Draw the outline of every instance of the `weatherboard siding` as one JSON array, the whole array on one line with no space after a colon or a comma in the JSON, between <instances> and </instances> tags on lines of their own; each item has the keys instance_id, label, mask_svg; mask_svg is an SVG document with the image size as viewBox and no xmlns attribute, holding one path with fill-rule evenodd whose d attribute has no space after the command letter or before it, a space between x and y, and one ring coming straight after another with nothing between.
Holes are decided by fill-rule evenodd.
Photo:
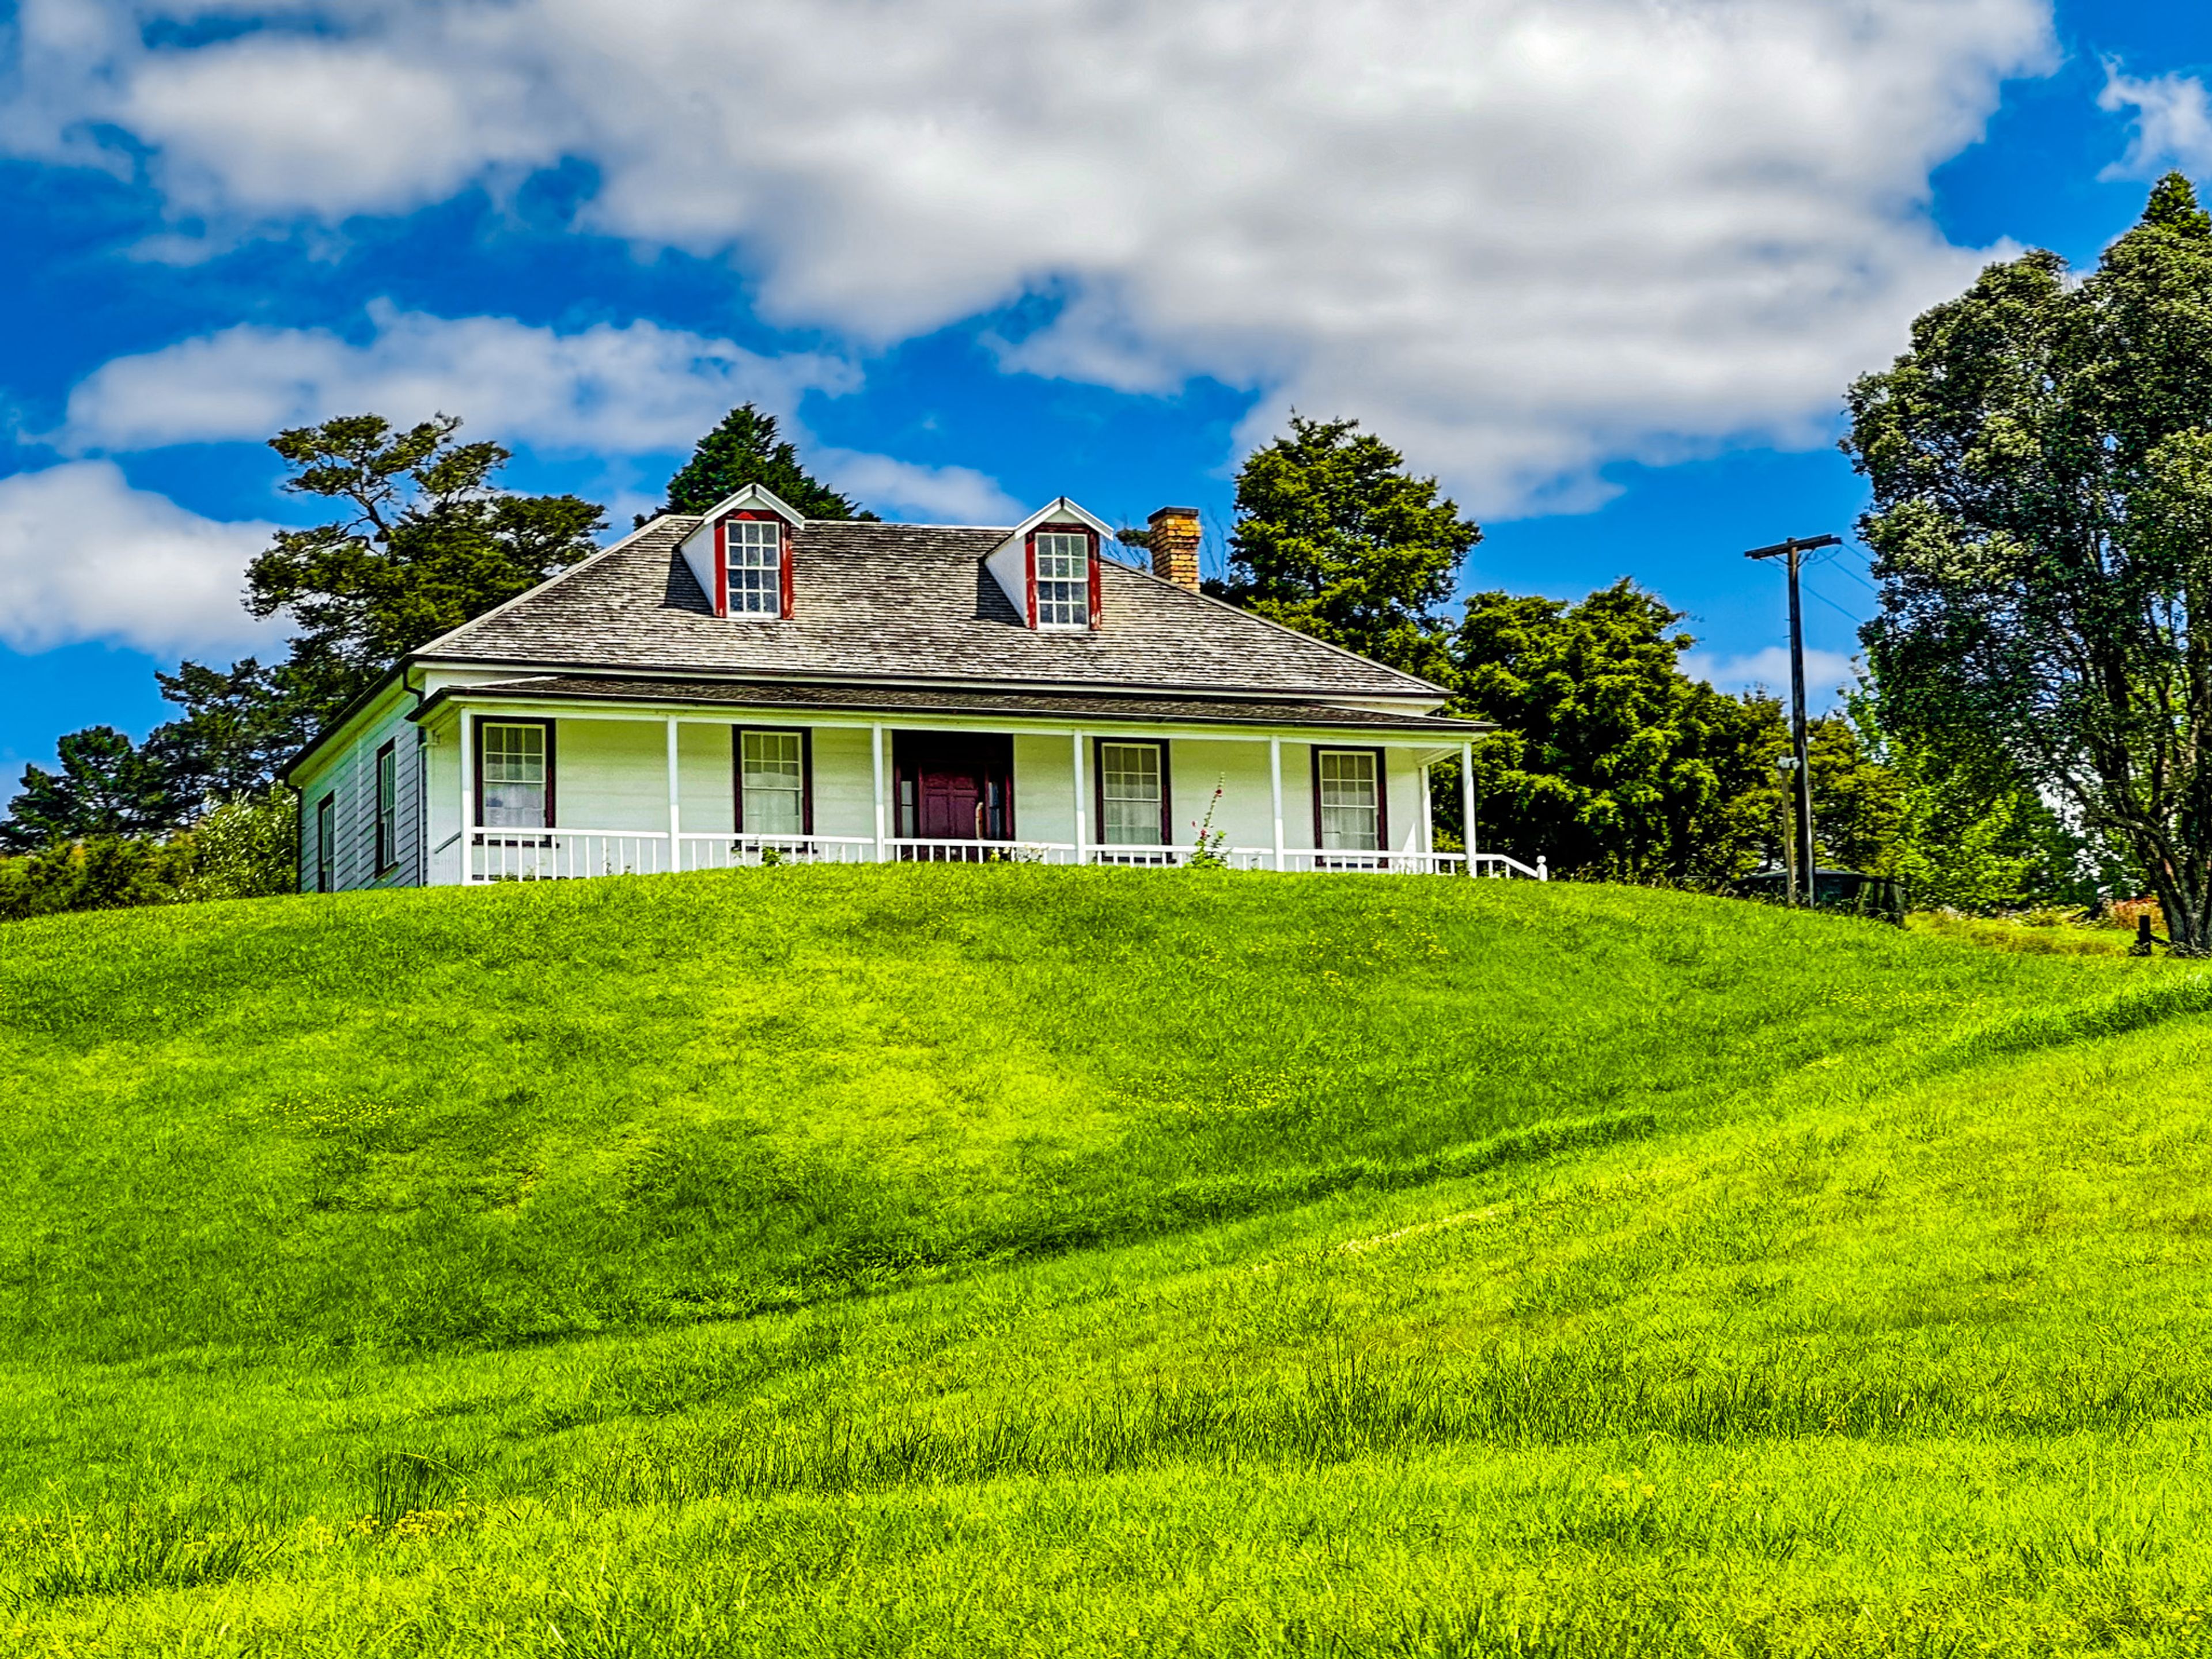
<instances>
[{"instance_id":1,"label":"weatherboard siding","mask_svg":"<svg viewBox=\"0 0 2212 1659\"><path fill-rule=\"evenodd\" d=\"M343 891L376 886L421 885L423 866L424 775L419 731L406 717L414 704L410 697L395 692L331 757L326 766L301 782L299 848L301 890L313 892L317 884L317 830L320 804L327 798L334 801L333 890ZM377 752L389 740L395 756L396 864L389 872L380 872L375 866L375 777Z\"/></svg>"}]
</instances>

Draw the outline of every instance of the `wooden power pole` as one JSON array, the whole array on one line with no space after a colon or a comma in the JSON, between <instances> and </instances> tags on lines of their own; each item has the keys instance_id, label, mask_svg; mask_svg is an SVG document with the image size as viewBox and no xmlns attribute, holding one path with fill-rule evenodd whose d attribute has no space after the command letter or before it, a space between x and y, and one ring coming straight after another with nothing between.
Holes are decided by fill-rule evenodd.
<instances>
[{"instance_id":1,"label":"wooden power pole","mask_svg":"<svg viewBox=\"0 0 2212 1659\"><path fill-rule=\"evenodd\" d=\"M1814 902L1816 887L1800 580L1801 557L1807 552L1843 544L1839 536L1825 535L1791 540L1746 552L1747 558L1761 561L1779 556L1786 561L1792 684L1792 731L1796 791L1795 842L1799 878L1802 884L1802 902L1809 906Z\"/></svg>"}]
</instances>

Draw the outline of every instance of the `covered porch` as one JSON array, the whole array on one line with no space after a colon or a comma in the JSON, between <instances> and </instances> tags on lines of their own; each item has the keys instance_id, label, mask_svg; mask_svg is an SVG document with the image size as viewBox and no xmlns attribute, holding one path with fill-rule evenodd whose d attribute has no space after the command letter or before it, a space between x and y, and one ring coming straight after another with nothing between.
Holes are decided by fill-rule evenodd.
<instances>
[{"instance_id":1,"label":"covered porch","mask_svg":"<svg viewBox=\"0 0 2212 1659\"><path fill-rule=\"evenodd\" d=\"M1255 730L1252 708L1114 700L939 694L902 708L844 709L821 687L802 700L750 688L653 686L693 706L654 706L624 699L622 687L544 683L447 688L416 715L423 731L429 880L444 884L684 872L780 863L1004 862L1170 868L1210 860L1239 870L1546 877L1547 870L1499 853L1437 851L1430 814L1429 768L1444 758L1468 758L1469 723L1332 708L1267 709L1294 718Z\"/></svg>"}]
</instances>

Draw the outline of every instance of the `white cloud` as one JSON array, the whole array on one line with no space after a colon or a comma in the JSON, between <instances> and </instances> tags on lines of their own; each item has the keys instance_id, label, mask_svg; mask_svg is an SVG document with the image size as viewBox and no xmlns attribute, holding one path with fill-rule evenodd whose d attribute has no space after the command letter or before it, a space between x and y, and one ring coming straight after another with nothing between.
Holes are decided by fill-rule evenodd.
<instances>
[{"instance_id":1,"label":"white cloud","mask_svg":"<svg viewBox=\"0 0 2212 1659\"><path fill-rule=\"evenodd\" d=\"M296 4L319 27L179 49L144 47L144 21L208 0L21 0L21 99L4 131L19 151L85 155L106 123L149 148L143 163L179 211L237 227L405 210L569 156L597 170L586 228L740 261L771 320L833 329L863 346L907 337L1039 292L1067 301L1052 327L1006 349L1010 367L1153 391L1206 374L1263 392L1243 439L1273 428L1286 406L1361 416L1488 514L1595 499L1595 468L1613 459L1665 459L1731 440L1815 441L1852 374L1893 352L1912 313L1966 282L1978 257L1945 244L1927 213L1929 170L1978 137L2003 77L2052 62L2049 0L700 0Z\"/></svg>"},{"instance_id":2,"label":"white cloud","mask_svg":"<svg viewBox=\"0 0 2212 1659\"><path fill-rule=\"evenodd\" d=\"M237 652L268 645L280 635L281 623L251 619L242 604L245 566L270 542L273 525L212 520L191 513L160 495L134 489L110 460L85 460L0 478L0 641L16 651L34 652L82 641L106 639L161 654Z\"/></svg>"},{"instance_id":3,"label":"white cloud","mask_svg":"<svg viewBox=\"0 0 2212 1659\"><path fill-rule=\"evenodd\" d=\"M2106 64L2106 82L2099 97L2099 107L2111 113L2134 110L2134 131L2124 158L2103 170L2106 179L2147 177L2175 165L2197 173L2212 170L2212 108L2208 107L2207 88L2199 79L2173 73L2147 79L2129 78L2114 64Z\"/></svg>"},{"instance_id":4,"label":"white cloud","mask_svg":"<svg viewBox=\"0 0 2212 1659\"><path fill-rule=\"evenodd\" d=\"M972 469L957 466L931 468L876 454L819 447L808 451L808 459L836 489L890 516L896 509L921 520L972 525L1007 524L1023 517L1024 508L988 477Z\"/></svg>"},{"instance_id":5,"label":"white cloud","mask_svg":"<svg viewBox=\"0 0 2212 1659\"><path fill-rule=\"evenodd\" d=\"M1763 689L1788 701L1792 675L1788 649L1773 645L1749 655L1717 657L1706 653L1688 653L1680 662L1681 670L1692 678L1704 679L1725 692ZM1838 704L1839 689L1856 684L1860 672L1855 659L1844 653L1808 647L1805 653L1808 702L1815 712Z\"/></svg>"},{"instance_id":6,"label":"white cloud","mask_svg":"<svg viewBox=\"0 0 2212 1659\"><path fill-rule=\"evenodd\" d=\"M840 359L811 354L767 357L726 342L640 321L619 327L601 324L569 335L499 317L442 318L372 305L372 336L355 344L328 331L240 325L106 364L72 390L59 442L70 451L140 449L188 441L263 441L280 428L370 409L407 422L441 411L464 416L475 433L550 449L618 455L688 448L732 405L750 399L786 416L805 390L852 390L859 373Z\"/></svg>"},{"instance_id":7,"label":"white cloud","mask_svg":"<svg viewBox=\"0 0 2212 1659\"><path fill-rule=\"evenodd\" d=\"M71 391L64 426L49 438L67 453L139 450L180 443L262 441L282 428L370 410L405 423L442 411L463 416L472 435L605 457L685 452L732 406L750 400L779 416L795 438L807 438L793 411L805 392L847 392L860 385L860 371L842 359L813 353L765 357L733 343L640 321L619 327L601 324L569 335L496 317L447 319L377 304L370 307L371 335L356 343L328 331L241 325L104 364ZM979 523L1019 514L994 479L965 466L933 468L882 455L807 445L810 459L830 482L879 511Z\"/></svg>"}]
</instances>

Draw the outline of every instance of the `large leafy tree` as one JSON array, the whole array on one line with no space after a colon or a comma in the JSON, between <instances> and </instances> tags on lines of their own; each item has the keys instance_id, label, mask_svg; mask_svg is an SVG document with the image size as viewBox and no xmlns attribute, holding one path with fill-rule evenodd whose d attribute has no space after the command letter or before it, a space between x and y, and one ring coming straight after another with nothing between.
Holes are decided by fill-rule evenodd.
<instances>
[{"instance_id":1,"label":"large leafy tree","mask_svg":"<svg viewBox=\"0 0 2212 1659\"><path fill-rule=\"evenodd\" d=\"M1237 480L1237 519L1229 538L1230 576L1218 595L1279 623L1407 672L1437 678L1449 672L1445 649L1449 629L1436 611L1453 596L1462 564L1482 533L1430 479L1411 474L1401 453L1350 420L1318 421L1291 415L1290 433L1249 455Z\"/></svg>"},{"instance_id":2,"label":"large leafy tree","mask_svg":"<svg viewBox=\"0 0 2212 1659\"><path fill-rule=\"evenodd\" d=\"M100 836L146 835L167 830L179 822L192 805L151 748L135 745L126 734L109 726L97 726L63 736L58 740L58 771L27 765L6 820L0 822L0 846L15 852L31 851L52 843Z\"/></svg>"},{"instance_id":3,"label":"large leafy tree","mask_svg":"<svg viewBox=\"0 0 2212 1659\"><path fill-rule=\"evenodd\" d=\"M496 444L458 442L459 420L445 416L401 431L380 416L362 414L280 433L270 445L293 468L285 489L339 504L334 518L313 528L283 531L248 570L247 608L258 617L283 612L300 626L285 659L266 665L250 657L224 670L188 661L157 677L164 696L184 711L137 746L112 728L97 727L62 738L60 771L28 768L0 838L14 847L100 835L153 833L177 827L211 804L264 789L285 757L407 652L527 588L592 551L603 509L573 496L536 496L503 492L495 480L509 453Z\"/></svg>"},{"instance_id":4,"label":"large leafy tree","mask_svg":"<svg viewBox=\"0 0 2212 1659\"><path fill-rule=\"evenodd\" d=\"M667 513L702 514L749 484L760 483L809 519L874 520L878 516L817 480L801 466L795 444L780 438L776 419L749 403L733 410L696 445L692 457L669 479Z\"/></svg>"},{"instance_id":5,"label":"large leafy tree","mask_svg":"<svg viewBox=\"0 0 2212 1659\"><path fill-rule=\"evenodd\" d=\"M1948 764L2011 777L2066 803L2087 827L2120 848L2161 902L2176 950L2198 955L2212 946L2212 222L2179 174L2158 183L2142 222L2108 248L2094 273L2075 283L2057 255L2039 252L1989 268L1966 294L1918 318L1906 354L1850 389L1849 452L1874 489L1861 533L1877 553L1884 608L1863 635L1877 684L1897 722Z\"/></svg>"},{"instance_id":6,"label":"large leafy tree","mask_svg":"<svg viewBox=\"0 0 2212 1659\"><path fill-rule=\"evenodd\" d=\"M1475 745L1480 842L1531 857L1541 851L1562 872L1589 877L1720 888L1757 865L1781 801L1774 764L1787 740L1778 708L1770 697L1731 698L1682 673L1678 659L1695 641L1679 628L1684 616L1626 580L1577 604L1493 592L1474 595L1453 643L1463 709L1502 728Z\"/></svg>"},{"instance_id":7,"label":"large leafy tree","mask_svg":"<svg viewBox=\"0 0 2212 1659\"><path fill-rule=\"evenodd\" d=\"M494 483L511 454L494 442L457 442L458 418L441 416L402 431L378 415L361 415L281 432L270 444L294 468L284 489L330 501L340 508L331 521L307 529L282 531L249 568L247 608L258 617L283 612L300 626L291 641L288 693L313 720L326 720L411 650L539 582L594 550L592 535L604 526L603 508L573 495L509 495Z\"/></svg>"}]
</instances>

